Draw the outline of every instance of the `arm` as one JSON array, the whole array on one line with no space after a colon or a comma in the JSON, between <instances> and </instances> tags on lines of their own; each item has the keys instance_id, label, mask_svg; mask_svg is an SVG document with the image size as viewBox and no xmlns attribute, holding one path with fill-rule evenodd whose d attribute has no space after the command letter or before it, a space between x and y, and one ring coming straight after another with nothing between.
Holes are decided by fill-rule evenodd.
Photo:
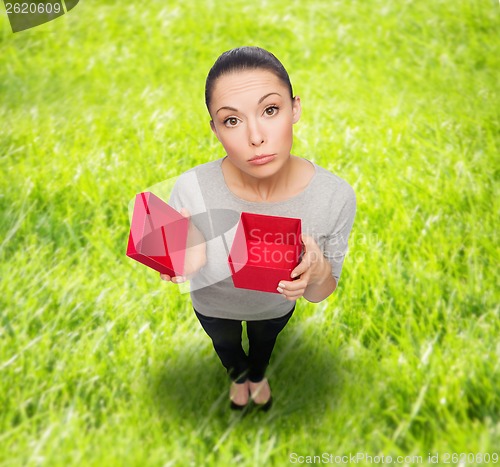
<instances>
[{"instance_id":1,"label":"arm","mask_svg":"<svg viewBox=\"0 0 500 467\"><path fill-rule=\"evenodd\" d=\"M182 216L189 219L185 256L184 271L183 275L172 277L166 274L160 274L161 279L175 283L182 283L192 278L206 263L206 246L205 239L202 233L191 219L191 213L196 213L199 208L198 204L199 192L199 188L196 173L191 170L180 175L171 191L170 197L168 202L173 208L178 210Z\"/></svg>"},{"instance_id":2,"label":"arm","mask_svg":"<svg viewBox=\"0 0 500 467\"><path fill-rule=\"evenodd\" d=\"M182 283L191 278L206 264L206 244L203 235L190 219L189 223L186 247L184 267L184 275L172 277L166 274L160 274L161 279L167 281L171 281L174 283ZM190 218L190 215L186 208L181 208L180 212L185 218Z\"/></svg>"},{"instance_id":3,"label":"arm","mask_svg":"<svg viewBox=\"0 0 500 467\"><path fill-rule=\"evenodd\" d=\"M334 228L325 241L325 251L323 252L313 238L306 235L302 235L305 251L301 262L292 272L292 277L301 276L297 281L281 281L277 290L290 300L296 300L302 296L308 301L316 303L322 301L334 292L337 286L337 278L340 277L343 262L348 246L348 239L354 220L356 209L356 199L353 189L348 186L343 207Z\"/></svg>"},{"instance_id":4,"label":"arm","mask_svg":"<svg viewBox=\"0 0 500 467\"><path fill-rule=\"evenodd\" d=\"M310 281L307 286L304 292L303 297L310 302L317 303L325 299L329 296L336 290L337 284L336 280L332 275L332 269L330 264L323 255L317 268L321 271L318 275L316 281Z\"/></svg>"},{"instance_id":5,"label":"arm","mask_svg":"<svg viewBox=\"0 0 500 467\"><path fill-rule=\"evenodd\" d=\"M301 262L292 272L292 277L301 277L292 281L280 281L278 291L288 300L296 300L302 296L307 300L314 303L322 301L334 292L337 284L335 279L332 275L332 269L330 264L321 251L319 247L312 237L302 233L302 238L305 248L305 252Z\"/></svg>"}]
</instances>

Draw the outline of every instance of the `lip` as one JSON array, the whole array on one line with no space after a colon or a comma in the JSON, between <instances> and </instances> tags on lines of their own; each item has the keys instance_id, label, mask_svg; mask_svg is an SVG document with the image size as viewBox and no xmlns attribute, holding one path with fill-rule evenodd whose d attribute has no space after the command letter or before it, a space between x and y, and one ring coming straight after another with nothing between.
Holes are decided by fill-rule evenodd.
<instances>
[{"instance_id":1,"label":"lip","mask_svg":"<svg viewBox=\"0 0 500 467\"><path fill-rule=\"evenodd\" d=\"M255 156L248 161L250 164L257 165L262 165L272 161L276 156L276 154L263 154Z\"/></svg>"}]
</instances>

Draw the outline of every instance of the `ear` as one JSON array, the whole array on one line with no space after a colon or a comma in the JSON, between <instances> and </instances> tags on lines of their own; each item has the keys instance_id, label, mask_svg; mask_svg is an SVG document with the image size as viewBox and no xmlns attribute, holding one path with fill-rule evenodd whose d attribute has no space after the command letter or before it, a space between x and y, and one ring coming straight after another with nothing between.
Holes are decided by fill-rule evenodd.
<instances>
[{"instance_id":1,"label":"ear","mask_svg":"<svg viewBox=\"0 0 500 467\"><path fill-rule=\"evenodd\" d=\"M292 122L293 124L297 123L300 118L301 114L301 106L300 97L296 95L293 99L292 106Z\"/></svg>"}]
</instances>

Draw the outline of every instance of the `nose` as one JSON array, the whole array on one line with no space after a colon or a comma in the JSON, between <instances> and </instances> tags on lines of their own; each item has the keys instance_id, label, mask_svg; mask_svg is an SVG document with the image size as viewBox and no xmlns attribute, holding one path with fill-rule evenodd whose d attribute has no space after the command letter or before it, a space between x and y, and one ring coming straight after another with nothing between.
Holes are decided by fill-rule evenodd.
<instances>
[{"instance_id":1,"label":"nose","mask_svg":"<svg viewBox=\"0 0 500 467\"><path fill-rule=\"evenodd\" d=\"M263 130L257 121L248 121L248 134L249 144L254 147L259 146L264 143L265 139Z\"/></svg>"}]
</instances>

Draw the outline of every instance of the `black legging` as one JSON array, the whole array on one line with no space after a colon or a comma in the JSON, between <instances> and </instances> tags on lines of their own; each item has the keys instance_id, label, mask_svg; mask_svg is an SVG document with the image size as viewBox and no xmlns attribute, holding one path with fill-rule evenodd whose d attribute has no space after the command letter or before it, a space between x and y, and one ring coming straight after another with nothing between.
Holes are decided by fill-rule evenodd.
<instances>
[{"instance_id":1,"label":"black legging","mask_svg":"<svg viewBox=\"0 0 500 467\"><path fill-rule=\"evenodd\" d=\"M258 382L263 379L278 335L285 326L291 317L295 308L295 303L290 312L278 318L254 321L247 321L247 331L249 343L249 352L248 357L242 347L242 320L237 320L209 317L202 315L193 308L203 328L212 340L214 348L232 380L238 383L243 383L247 378L253 382Z\"/></svg>"}]
</instances>

